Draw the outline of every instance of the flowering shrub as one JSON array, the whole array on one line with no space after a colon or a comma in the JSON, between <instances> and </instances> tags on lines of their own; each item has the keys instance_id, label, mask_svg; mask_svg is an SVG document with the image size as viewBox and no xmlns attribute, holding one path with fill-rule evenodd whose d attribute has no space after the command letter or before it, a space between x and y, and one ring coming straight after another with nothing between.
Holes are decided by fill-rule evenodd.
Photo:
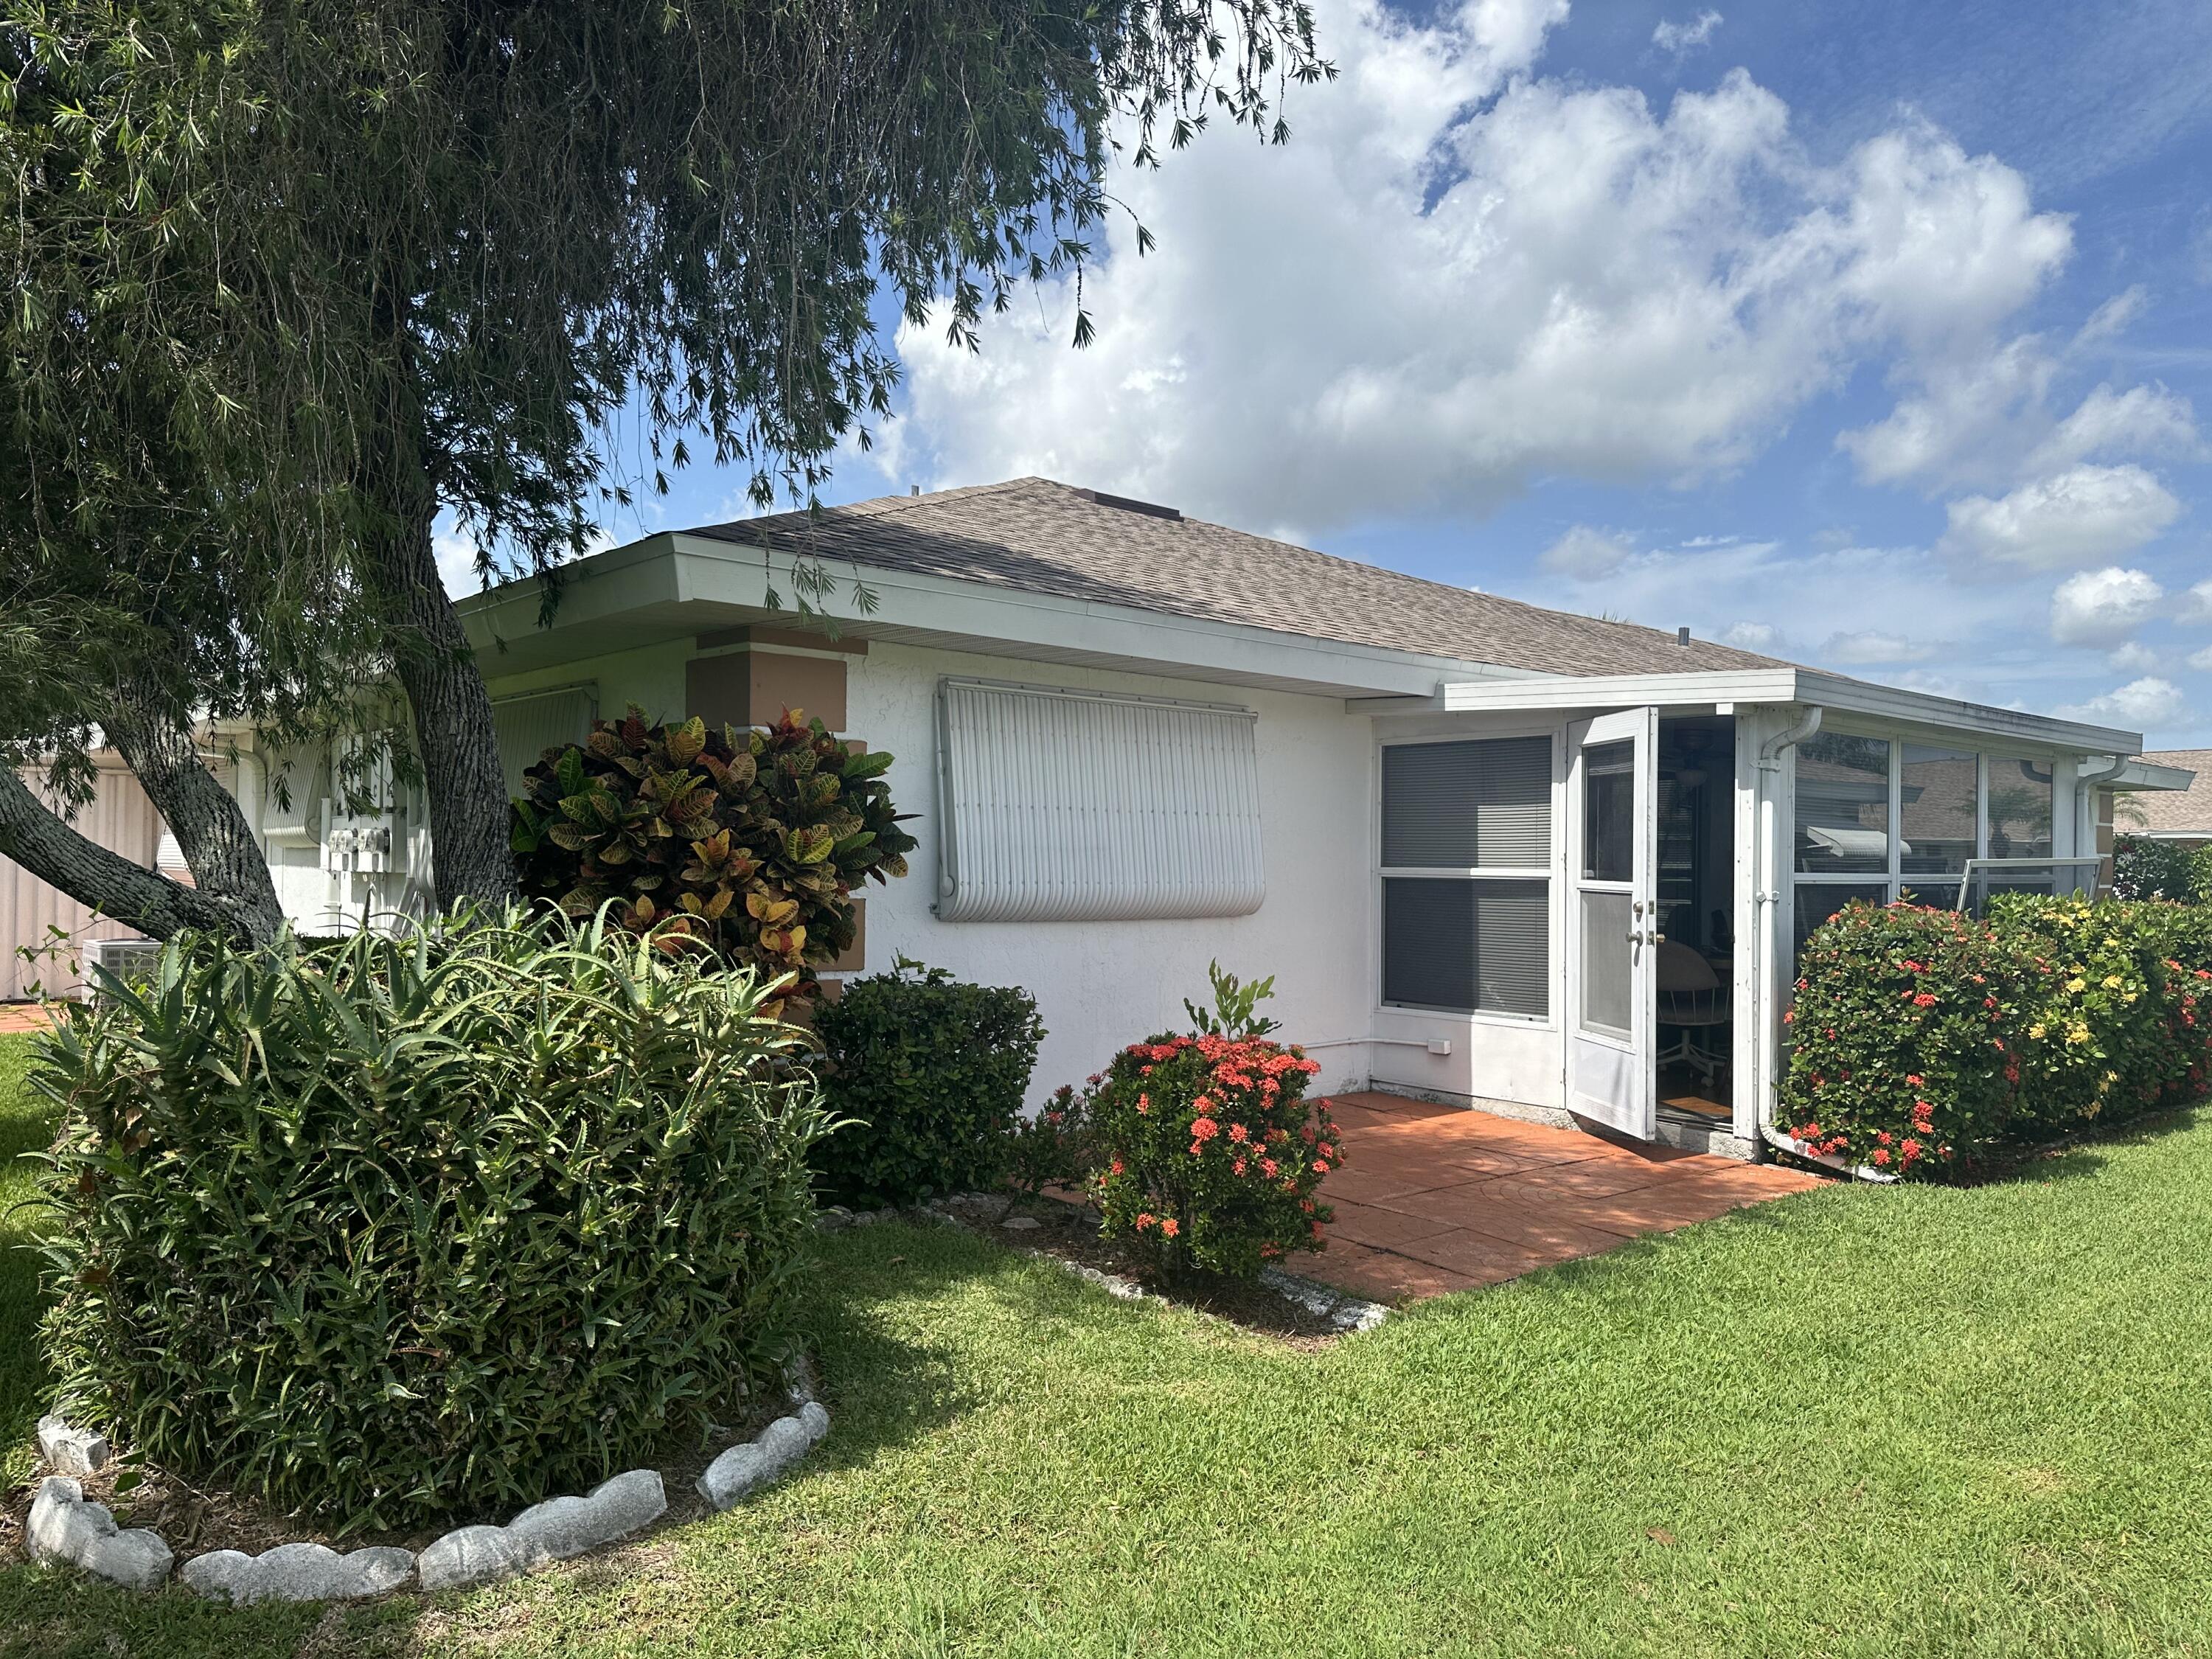
<instances>
[{"instance_id":1,"label":"flowering shrub","mask_svg":"<svg viewBox=\"0 0 2212 1659\"><path fill-rule=\"evenodd\" d=\"M1122 1050L1093 1085L1084 1106L1103 1164L1091 1179L1104 1236L1129 1239L1170 1274L1192 1267L1245 1277L1291 1249L1320 1249L1330 1212L1314 1197L1324 1175L1342 1162L1340 1135L1324 1107L1303 1098L1306 1081L1319 1067L1299 1051L1261 1037L1160 1036Z\"/></svg>"},{"instance_id":2,"label":"flowering shrub","mask_svg":"<svg viewBox=\"0 0 2212 1659\"><path fill-rule=\"evenodd\" d=\"M1923 1174L1954 1163L2003 1132L2010 1115L2020 1070L2005 1039L2004 976L1987 927L1954 913L1900 904L1880 908L1854 902L1814 934L1803 954L1790 1021L1796 1042L1784 1091L1784 1127L1814 1152L1900 1174Z\"/></svg>"},{"instance_id":3,"label":"flowering shrub","mask_svg":"<svg viewBox=\"0 0 2212 1659\"><path fill-rule=\"evenodd\" d=\"M1034 1198L1049 1186L1076 1183L1085 1179L1091 1166L1088 1103L1069 1085L1060 1085L1039 1111L1016 1118L1009 1135L1008 1174L1012 1186Z\"/></svg>"},{"instance_id":4,"label":"flowering shrub","mask_svg":"<svg viewBox=\"0 0 2212 1659\"><path fill-rule=\"evenodd\" d=\"M1808 941L1790 1020L1796 1042L1783 1091L1782 1125L1813 1152L1911 1178L1936 1176L1986 1158L2006 1140L2034 1139L2087 1121L2119 1121L2203 1096L2212 1048L2212 924L2198 907L2019 895L1998 900L1989 921L1909 905L1847 907Z\"/></svg>"},{"instance_id":5,"label":"flowering shrub","mask_svg":"<svg viewBox=\"0 0 2212 1659\"><path fill-rule=\"evenodd\" d=\"M2057 1132L2100 1117L2126 1118L2201 1095L2204 1042L2195 1031L2197 978L2172 956L2172 939L2154 913L2169 906L2067 899L2001 899L1993 906L1992 931L2009 949L2023 980L2019 1049L2024 1074L2019 1110L2023 1121Z\"/></svg>"}]
</instances>

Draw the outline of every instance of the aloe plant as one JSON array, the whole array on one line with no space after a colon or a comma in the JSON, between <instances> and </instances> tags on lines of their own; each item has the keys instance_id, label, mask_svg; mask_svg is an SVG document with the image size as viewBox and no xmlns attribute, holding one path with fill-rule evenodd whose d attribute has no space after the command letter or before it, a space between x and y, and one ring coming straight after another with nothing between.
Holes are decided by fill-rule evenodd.
<instances>
[{"instance_id":1,"label":"aloe plant","mask_svg":"<svg viewBox=\"0 0 2212 1659\"><path fill-rule=\"evenodd\" d=\"M514 801L512 839L523 890L581 918L613 902L617 924L680 949L684 939L703 941L733 963L791 975L798 991L811 990L812 973L848 950L855 935L854 888L902 874L915 839L901 828L884 775L893 757L881 751L855 752L798 709L763 729L710 728L700 719L652 726L634 704L621 721L597 723L583 744L550 750L526 773L524 793Z\"/></svg>"}]
</instances>

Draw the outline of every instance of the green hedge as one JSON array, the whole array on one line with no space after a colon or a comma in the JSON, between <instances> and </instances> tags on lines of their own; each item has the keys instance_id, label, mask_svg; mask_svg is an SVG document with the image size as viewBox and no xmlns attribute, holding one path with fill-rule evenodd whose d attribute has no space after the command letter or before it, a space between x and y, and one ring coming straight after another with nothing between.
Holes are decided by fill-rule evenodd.
<instances>
[{"instance_id":1,"label":"green hedge","mask_svg":"<svg viewBox=\"0 0 2212 1659\"><path fill-rule=\"evenodd\" d=\"M947 971L901 960L895 971L848 981L840 999L821 1005L814 1017L823 1050L824 1093L838 1117L848 1120L816 1149L816 1162L826 1192L843 1201L865 1206L914 1205L949 1193L995 1187L1008 1175L1016 1127L1044 1032L1032 996L1018 988L990 988L954 981Z\"/></svg>"},{"instance_id":2,"label":"green hedge","mask_svg":"<svg viewBox=\"0 0 2212 1659\"><path fill-rule=\"evenodd\" d=\"M2203 1097L2212 1062L2212 910L2162 902L2015 896L1997 899L1987 921L1905 904L1847 907L1808 941L1790 1016L1795 1043L1782 1099L1784 1127L1814 1151L1916 1178L1972 1169L2014 1144L2042 1140L2091 1122L2116 1122Z\"/></svg>"},{"instance_id":3,"label":"green hedge","mask_svg":"<svg viewBox=\"0 0 2212 1659\"><path fill-rule=\"evenodd\" d=\"M53 1207L46 1342L67 1407L179 1473L258 1491L356 1529L499 1511L589 1485L742 1414L794 1352L791 1295L814 1217L807 1154L828 1121L811 1076L791 1062L800 1034L759 1018L757 981L544 913L448 923L434 934L245 954L210 939L171 944L143 993L114 984L42 1042L33 1080L64 1111L43 1191Z\"/></svg>"}]
</instances>

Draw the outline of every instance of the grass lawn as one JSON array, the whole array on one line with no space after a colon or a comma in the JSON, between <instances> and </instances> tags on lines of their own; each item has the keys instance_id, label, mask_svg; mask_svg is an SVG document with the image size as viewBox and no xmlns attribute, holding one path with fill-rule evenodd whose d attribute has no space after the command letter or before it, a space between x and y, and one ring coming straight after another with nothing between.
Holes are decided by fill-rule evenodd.
<instances>
[{"instance_id":1,"label":"grass lawn","mask_svg":"<svg viewBox=\"0 0 2212 1659\"><path fill-rule=\"evenodd\" d=\"M16 1566L0 1571L0 1654L63 1656L500 1655L1185 1655L2212 1653L2212 1117L2069 1155L2030 1179L1969 1191L1824 1189L1488 1291L1434 1302L1317 1356L1295 1354L1189 1314L1119 1303L1055 1270L955 1232L877 1227L828 1241L814 1310L836 1427L797 1479L723 1518L479 1594L350 1610L210 1608L180 1593L137 1598ZM13 1264L0 1285L0 1410L16 1439L31 1426L23 1274ZM37 1141L27 1104L6 1105L11 1145Z\"/></svg>"}]
</instances>

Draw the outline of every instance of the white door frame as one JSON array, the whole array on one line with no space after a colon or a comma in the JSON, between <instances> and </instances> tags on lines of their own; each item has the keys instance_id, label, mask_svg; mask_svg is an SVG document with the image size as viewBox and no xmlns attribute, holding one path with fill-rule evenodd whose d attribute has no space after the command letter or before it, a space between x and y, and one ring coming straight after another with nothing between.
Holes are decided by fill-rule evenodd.
<instances>
[{"instance_id":1,"label":"white door frame","mask_svg":"<svg viewBox=\"0 0 2212 1659\"><path fill-rule=\"evenodd\" d=\"M1565 1060L1565 1093L1568 1109L1638 1139L1650 1141L1656 1135L1656 964L1660 933L1656 903L1657 706L1645 706L1612 713L1570 726L1567 855ZM1589 750L1620 742L1628 742L1633 774L1629 867L1595 870L1588 862ZM1602 982L1608 1008L1593 1017L1586 993ZM1626 1024L1617 1018L1623 994L1628 1005Z\"/></svg>"}]
</instances>

